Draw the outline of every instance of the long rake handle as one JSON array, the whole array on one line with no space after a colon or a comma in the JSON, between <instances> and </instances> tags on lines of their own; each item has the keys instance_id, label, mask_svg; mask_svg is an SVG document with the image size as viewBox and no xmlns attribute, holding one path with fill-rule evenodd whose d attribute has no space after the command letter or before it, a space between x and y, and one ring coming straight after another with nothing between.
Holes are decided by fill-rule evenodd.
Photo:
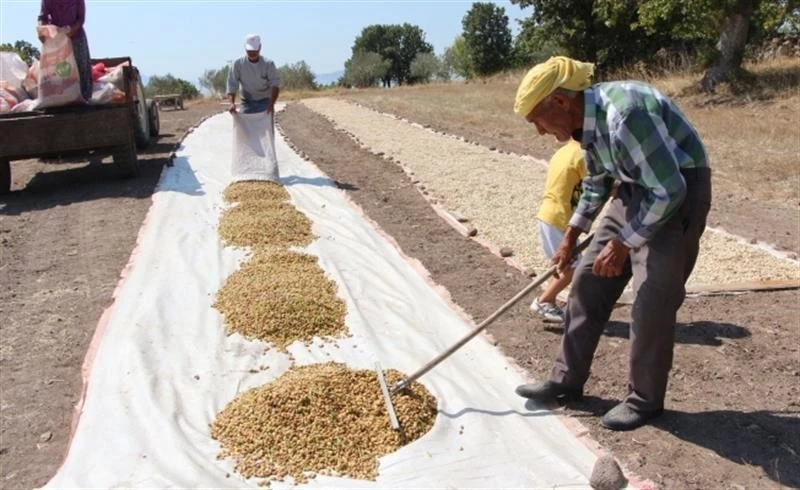
<instances>
[{"instance_id":1,"label":"long rake handle","mask_svg":"<svg viewBox=\"0 0 800 490\"><path fill-rule=\"evenodd\" d=\"M422 367L417 371L406 378L396 383L392 389L390 395L393 395L404 389L411 383L426 373L452 354L477 335L493 322L506 311L534 289L540 285L550 277L558 270L555 264L543 274L533 281L504 304L493 313L468 334L457 342L451 347L437 356ZM573 249L572 255L575 256L585 249L591 241L594 235L590 235Z\"/></svg>"}]
</instances>

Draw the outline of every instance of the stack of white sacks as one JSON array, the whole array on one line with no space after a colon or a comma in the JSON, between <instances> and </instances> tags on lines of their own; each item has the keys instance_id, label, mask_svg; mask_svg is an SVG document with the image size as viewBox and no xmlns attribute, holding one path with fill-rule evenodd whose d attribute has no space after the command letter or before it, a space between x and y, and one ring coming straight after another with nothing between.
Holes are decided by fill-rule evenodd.
<instances>
[{"instance_id":1,"label":"stack of white sacks","mask_svg":"<svg viewBox=\"0 0 800 490\"><path fill-rule=\"evenodd\" d=\"M34 60L30 66L15 52L0 52L0 114L11 112L24 112L42 108L84 103L97 104L120 102L125 100L122 65L107 68L101 64L96 64L92 71L94 84L91 100L85 101L81 94L77 65L73 54L71 41L62 28L51 26L39 26L38 30L45 38L42 48L41 60Z\"/></svg>"}]
</instances>

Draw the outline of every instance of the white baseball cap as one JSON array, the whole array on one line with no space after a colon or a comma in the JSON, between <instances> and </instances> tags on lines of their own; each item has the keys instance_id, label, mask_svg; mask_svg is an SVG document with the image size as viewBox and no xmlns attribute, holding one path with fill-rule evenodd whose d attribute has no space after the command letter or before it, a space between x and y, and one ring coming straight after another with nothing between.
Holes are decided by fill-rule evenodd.
<instances>
[{"instance_id":1,"label":"white baseball cap","mask_svg":"<svg viewBox=\"0 0 800 490\"><path fill-rule=\"evenodd\" d=\"M251 34L246 37L245 45L245 49L249 51L256 51L260 50L261 46L261 40L259 35Z\"/></svg>"}]
</instances>

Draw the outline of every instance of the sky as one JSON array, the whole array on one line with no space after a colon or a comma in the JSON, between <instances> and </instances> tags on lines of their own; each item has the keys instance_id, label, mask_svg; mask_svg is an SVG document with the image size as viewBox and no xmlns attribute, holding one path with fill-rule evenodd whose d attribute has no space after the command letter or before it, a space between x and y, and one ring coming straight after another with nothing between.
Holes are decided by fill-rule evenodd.
<instances>
[{"instance_id":1,"label":"sky","mask_svg":"<svg viewBox=\"0 0 800 490\"><path fill-rule=\"evenodd\" d=\"M206 69L218 69L233 59L244 55L244 38L251 32L262 36L262 54L280 66L305 61L317 75L341 71L350 55L353 43L364 27L375 24L412 24L420 27L437 55L442 53L462 31L461 21L472 6L472 1L452 0L105 0L86 0L86 29L92 58L129 56L145 76L171 74L195 84ZM40 48L35 29L41 0L0 0L0 44L24 40ZM519 32L517 20L531 15L530 8L523 10L506 0L495 0L495 4L504 8L513 34Z\"/></svg>"}]
</instances>

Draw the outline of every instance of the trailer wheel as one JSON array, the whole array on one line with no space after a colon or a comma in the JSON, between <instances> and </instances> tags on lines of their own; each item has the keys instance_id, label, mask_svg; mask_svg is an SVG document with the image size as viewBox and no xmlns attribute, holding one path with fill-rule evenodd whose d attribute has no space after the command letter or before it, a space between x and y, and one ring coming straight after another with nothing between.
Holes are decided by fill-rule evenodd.
<instances>
[{"instance_id":1,"label":"trailer wheel","mask_svg":"<svg viewBox=\"0 0 800 490\"><path fill-rule=\"evenodd\" d=\"M149 119L147 101L144 96L144 91L138 71L135 74L137 87L136 94L137 98L135 102L135 107L136 115L134 127L134 134L137 149L146 149L150 144L150 138Z\"/></svg>"},{"instance_id":2,"label":"trailer wheel","mask_svg":"<svg viewBox=\"0 0 800 490\"><path fill-rule=\"evenodd\" d=\"M130 178L138 176L139 172L139 166L135 146L132 141L131 144L115 148L112 153L113 162L118 167L120 174L123 178Z\"/></svg>"},{"instance_id":3,"label":"trailer wheel","mask_svg":"<svg viewBox=\"0 0 800 490\"><path fill-rule=\"evenodd\" d=\"M11 181L10 160L0 160L0 195L2 195L10 193Z\"/></svg>"},{"instance_id":4,"label":"trailer wheel","mask_svg":"<svg viewBox=\"0 0 800 490\"><path fill-rule=\"evenodd\" d=\"M149 100L147 104L148 108L149 126L149 133L151 137L158 137L160 130L160 122L159 107L157 102L153 100Z\"/></svg>"}]
</instances>

